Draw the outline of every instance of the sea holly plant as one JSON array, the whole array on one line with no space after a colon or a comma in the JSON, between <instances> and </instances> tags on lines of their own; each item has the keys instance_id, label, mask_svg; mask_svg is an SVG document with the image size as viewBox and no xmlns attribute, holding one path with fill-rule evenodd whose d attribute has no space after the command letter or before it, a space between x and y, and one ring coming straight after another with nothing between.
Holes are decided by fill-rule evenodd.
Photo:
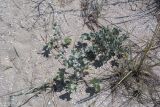
<instances>
[{"instance_id":1,"label":"sea holly plant","mask_svg":"<svg viewBox=\"0 0 160 107\"><path fill-rule=\"evenodd\" d=\"M43 52L42 53L44 57L49 57L50 51L52 50L53 46L53 42L54 42L52 38L48 43L45 44L45 47L44 45L42 50Z\"/></svg>"},{"instance_id":2,"label":"sea holly plant","mask_svg":"<svg viewBox=\"0 0 160 107\"><path fill-rule=\"evenodd\" d=\"M58 26L55 22L53 25L53 34L48 42L47 41L43 47L42 51L42 55L45 57L49 57L49 53L50 54L52 49L55 49L59 47L60 45L61 36L60 32L58 28Z\"/></svg>"},{"instance_id":3,"label":"sea holly plant","mask_svg":"<svg viewBox=\"0 0 160 107\"><path fill-rule=\"evenodd\" d=\"M123 57L123 55L127 53L127 49L129 49L124 45L125 39L126 41L128 37L122 33L119 29L115 28L111 29L104 27L97 32L86 33L82 34L82 35L80 39L76 44L74 49L71 50L71 54L66 58L61 52L58 57L62 59L66 69L71 69L65 72L69 72L64 74L63 76L65 85L64 86L67 92L72 93L70 92L76 91L79 81L84 80L85 78L85 73L84 73L89 67L90 66L100 67L102 66L112 59L120 59L118 58ZM95 92L96 93L100 91L101 90L100 85L100 80L95 78L91 80L91 82L87 84L94 88ZM110 64L114 65L114 64L118 66L116 60L115 60ZM60 74L59 72L58 75Z\"/></svg>"},{"instance_id":4,"label":"sea holly plant","mask_svg":"<svg viewBox=\"0 0 160 107\"><path fill-rule=\"evenodd\" d=\"M58 80L62 81L63 83L64 81L65 77L64 79L65 70L66 69L63 68L59 69L59 70L58 74L55 79Z\"/></svg>"},{"instance_id":5,"label":"sea holly plant","mask_svg":"<svg viewBox=\"0 0 160 107\"><path fill-rule=\"evenodd\" d=\"M71 44L72 40L70 37L65 37L63 43L61 44L65 47L67 47Z\"/></svg>"},{"instance_id":6,"label":"sea holly plant","mask_svg":"<svg viewBox=\"0 0 160 107\"><path fill-rule=\"evenodd\" d=\"M51 36L49 41L44 44L46 45L44 45L42 50L43 52L42 53L44 57L49 57L49 53L50 54L52 49L54 49L60 53L63 53L64 55L64 48L69 48L67 47L71 44L72 40L71 38L67 37L64 38L64 40L62 40L62 36L60 32L59 26L55 23L53 25L53 35Z\"/></svg>"},{"instance_id":7,"label":"sea holly plant","mask_svg":"<svg viewBox=\"0 0 160 107\"><path fill-rule=\"evenodd\" d=\"M76 91L77 85L75 82L76 81L69 81L66 85L65 89L66 87L66 91L68 91L70 93L74 91Z\"/></svg>"},{"instance_id":8,"label":"sea holly plant","mask_svg":"<svg viewBox=\"0 0 160 107\"><path fill-rule=\"evenodd\" d=\"M122 45L124 41L128 38L126 35L122 34L123 35L119 34L122 32L119 30L120 29L114 28L111 30L108 28L103 27L99 32L87 34L88 33L83 34L81 38L83 39L81 40L86 40L90 42L91 42L91 46L88 49L90 50L88 51L90 54L94 53L102 63L105 63L112 58L112 57L117 56L125 52L126 52L127 48L124 48ZM92 56L90 55L88 55L88 58Z\"/></svg>"},{"instance_id":9,"label":"sea holly plant","mask_svg":"<svg viewBox=\"0 0 160 107\"><path fill-rule=\"evenodd\" d=\"M91 83L95 90L95 92L99 92L100 90L100 80L96 78L93 78L91 81Z\"/></svg>"}]
</instances>

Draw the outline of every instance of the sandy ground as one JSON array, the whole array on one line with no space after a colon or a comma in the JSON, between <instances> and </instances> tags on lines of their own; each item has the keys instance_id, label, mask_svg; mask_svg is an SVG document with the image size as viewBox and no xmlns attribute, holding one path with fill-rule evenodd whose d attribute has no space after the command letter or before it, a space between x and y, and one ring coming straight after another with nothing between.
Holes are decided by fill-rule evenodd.
<instances>
[{"instance_id":1,"label":"sandy ground","mask_svg":"<svg viewBox=\"0 0 160 107\"><path fill-rule=\"evenodd\" d=\"M65 8L58 6L58 1L55 7L54 20L53 15L49 15L41 16L37 19L37 12L34 3L29 0L0 0L0 107L16 107L20 104L24 97L13 98L9 98L6 94L37 85L47 81L47 79L55 75L56 70L60 66L56 60L51 56L49 59L45 58L39 54L37 54L41 49L45 42L41 37L48 37L53 34L50 26L53 20L57 22L60 26L63 32L64 36L71 36L76 42L77 37L81 35L83 32L87 32L89 31L86 26L83 26L83 21L80 15L80 11L79 0L75 0L70 4L66 5ZM146 17L139 18L137 17L117 18L117 17L128 16L136 14L136 11L132 11L128 5L124 6L124 5L110 5L105 7L103 11L104 15L101 15L104 17L99 19L101 24L105 25L111 25L111 23L118 23L117 25L121 27L125 30L132 33L131 38L138 42L142 42L142 38L144 40L150 39L149 38L152 33L151 29L154 30L156 25L156 21L153 16L149 15ZM28 103L23 107L54 107L51 101L53 98L48 95L43 94L38 97L34 98ZM87 104L77 105L72 104L79 99L80 94L73 95L75 98L70 102L62 101L56 98L54 99L57 103L57 107L87 107ZM125 21L132 19L133 20L125 23L120 22ZM99 105L99 107L104 107L107 105ZM52 3L52 0L46 0L50 3ZM47 10L51 13L51 7ZM46 102L49 100L50 98L50 102ZM132 7L135 8L135 6Z\"/></svg>"}]
</instances>

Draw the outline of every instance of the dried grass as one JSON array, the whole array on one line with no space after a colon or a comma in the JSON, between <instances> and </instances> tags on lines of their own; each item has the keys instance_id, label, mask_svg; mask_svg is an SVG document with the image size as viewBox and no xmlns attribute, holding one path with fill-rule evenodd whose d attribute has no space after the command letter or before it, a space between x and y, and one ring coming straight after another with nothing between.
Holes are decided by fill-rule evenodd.
<instances>
[{"instance_id":1,"label":"dried grass","mask_svg":"<svg viewBox=\"0 0 160 107\"><path fill-rule=\"evenodd\" d=\"M100 2L97 0L81 0L81 15L84 21L84 23L90 30L95 31L96 29L101 27L98 21L99 16L100 17L101 12L103 5L102 7L103 0Z\"/></svg>"}]
</instances>

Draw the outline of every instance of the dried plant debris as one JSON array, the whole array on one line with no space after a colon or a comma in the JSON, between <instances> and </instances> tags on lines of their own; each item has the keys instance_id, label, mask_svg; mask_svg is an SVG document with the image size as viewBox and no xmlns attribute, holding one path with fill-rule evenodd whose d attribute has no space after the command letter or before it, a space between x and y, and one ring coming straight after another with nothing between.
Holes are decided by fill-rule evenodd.
<instances>
[{"instance_id":1,"label":"dried plant debris","mask_svg":"<svg viewBox=\"0 0 160 107\"><path fill-rule=\"evenodd\" d=\"M58 1L60 4L60 6L64 6L69 4L73 2L75 0L58 0Z\"/></svg>"},{"instance_id":2,"label":"dried plant debris","mask_svg":"<svg viewBox=\"0 0 160 107\"><path fill-rule=\"evenodd\" d=\"M149 0L149 2L147 2L147 13L151 13L155 15L159 14L160 10L160 1L158 0Z\"/></svg>"},{"instance_id":3,"label":"dried plant debris","mask_svg":"<svg viewBox=\"0 0 160 107\"><path fill-rule=\"evenodd\" d=\"M155 6L155 12L158 13L160 12L160 0L154 0Z\"/></svg>"},{"instance_id":4,"label":"dried plant debris","mask_svg":"<svg viewBox=\"0 0 160 107\"><path fill-rule=\"evenodd\" d=\"M101 27L99 23L98 24L98 19L100 16L103 5L102 6L103 0L100 1L96 0L81 0L81 15L84 21L84 23L90 30L95 31L96 28L95 27L99 28L100 27Z\"/></svg>"}]
</instances>

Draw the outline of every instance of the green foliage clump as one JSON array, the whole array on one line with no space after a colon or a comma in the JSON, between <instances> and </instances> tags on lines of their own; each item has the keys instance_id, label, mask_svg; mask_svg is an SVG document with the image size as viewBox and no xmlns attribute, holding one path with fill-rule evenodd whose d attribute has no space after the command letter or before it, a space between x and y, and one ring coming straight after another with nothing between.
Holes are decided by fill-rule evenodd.
<instances>
[{"instance_id":1,"label":"green foliage clump","mask_svg":"<svg viewBox=\"0 0 160 107\"><path fill-rule=\"evenodd\" d=\"M128 38L126 35L121 34L121 31L116 28L114 28L111 30L108 28L103 27L100 31L82 34L81 39L76 45L74 49L71 50L71 55L67 58L62 57L64 56L63 54L59 54L59 57L63 59L63 63L65 63L65 67L68 69L71 68L73 72L70 72L68 76L68 73L66 76L64 73L64 78L66 79L65 84L66 84L65 87L70 92L75 91L78 83L79 81L84 79L85 75L84 76L84 71L90 66L97 66L95 63L99 61L99 63L102 63L97 67L99 67L106 63L112 58L116 56L121 55L126 52L126 48L123 46L123 42ZM90 82L95 89L96 93L100 91L100 81L97 79L95 78Z\"/></svg>"},{"instance_id":2,"label":"green foliage clump","mask_svg":"<svg viewBox=\"0 0 160 107\"><path fill-rule=\"evenodd\" d=\"M91 80L91 84L92 84L95 90L95 92L100 92L100 80L95 78Z\"/></svg>"},{"instance_id":3,"label":"green foliage clump","mask_svg":"<svg viewBox=\"0 0 160 107\"><path fill-rule=\"evenodd\" d=\"M65 37L64 40L63 45L67 47L67 46L71 44L72 40L71 38L67 37Z\"/></svg>"},{"instance_id":4,"label":"green foliage clump","mask_svg":"<svg viewBox=\"0 0 160 107\"><path fill-rule=\"evenodd\" d=\"M103 27L99 32L93 33L88 34L88 33L83 34L81 38L83 39L81 40L88 40L86 41L91 42L91 47L90 45L86 51L92 53L90 54L94 53L96 57L97 55L98 57L98 59L103 63L105 63L113 57L121 54L127 51L127 50L128 49L123 47L123 42L128 38L127 36L123 34L121 36L120 32L122 31L118 30L120 29L114 28L111 30L108 28ZM92 57L90 56L92 55L88 55L88 58Z\"/></svg>"}]
</instances>

